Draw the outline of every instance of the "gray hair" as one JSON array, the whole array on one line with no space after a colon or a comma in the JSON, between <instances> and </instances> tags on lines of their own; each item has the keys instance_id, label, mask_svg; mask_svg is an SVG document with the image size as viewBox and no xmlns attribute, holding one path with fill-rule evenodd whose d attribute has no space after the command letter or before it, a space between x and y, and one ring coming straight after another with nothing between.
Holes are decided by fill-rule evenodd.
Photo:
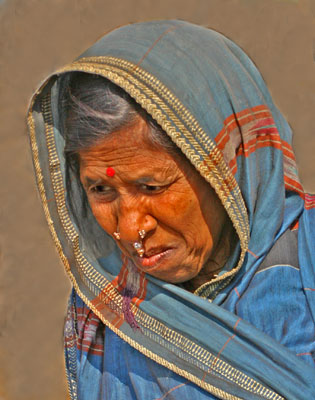
<instances>
[{"instance_id":1,"label":"gray hair","mask_svg":"<svg viewBox=\"0 0 315 400\"><path fill-rule=\"evenodd\" d=\"M65 154L68 159L75 155L81 150L86 149L105 139L112 133L132 124L137 116L141 116L147 121L149 128L149 138L153 146L160 146L170 153L178 153L178 149L176 146L158 124L122 89L107 79L97 75L78 72L74 72L70 76L67 83L63 88L63 94L62 103L65 114L64 128L65 136Z\"/></svg>"}]
</instances>

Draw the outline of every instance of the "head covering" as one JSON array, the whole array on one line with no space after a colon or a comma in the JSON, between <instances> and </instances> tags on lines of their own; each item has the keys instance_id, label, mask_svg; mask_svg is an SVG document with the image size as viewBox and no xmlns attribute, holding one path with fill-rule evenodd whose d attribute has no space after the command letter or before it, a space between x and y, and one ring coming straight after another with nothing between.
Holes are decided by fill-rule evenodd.
<instances>
[{"instance_id":1,"label":"head covering","mask_svg":"<svg viewBox=\"0 0 315 400\"><path fill-rule=\"evenodd\" d=\"M315 396L314 369L276 341L238 316L237 303L246 294L256 272L279 238L299 219L299 263L301 270L303 295L307 304L309 321L314 321L314 243L311 222L315 200L304 193L298 178L291 142L291 129L274 104L260 74L253 63L236 44L217 32L182 21L147 22L125 26L107 34L76 60L47 79L33 96L28 119L36 177L47 220L56 246L77 294L94 314L122 340L143 355L198 386L214 398L297 398L311 398ZM63 110L60 99L68 74L74 70L103 76L122 88L154 119L216 192L233 224L240 244L231 255L218 277L204 284L192 294L179 287L141 273L135 274L127 260L122 257L112 238L99 228L90 210L84 215L85 231L75 222L82 217L84 207L79 183L74 179L64 157ZM130 303L137 329L126 321L124 310ZM101 249L91 244L91 237L100 244ZM132 297L127 293L132 286Z\"/></svg>"}]
</instances>

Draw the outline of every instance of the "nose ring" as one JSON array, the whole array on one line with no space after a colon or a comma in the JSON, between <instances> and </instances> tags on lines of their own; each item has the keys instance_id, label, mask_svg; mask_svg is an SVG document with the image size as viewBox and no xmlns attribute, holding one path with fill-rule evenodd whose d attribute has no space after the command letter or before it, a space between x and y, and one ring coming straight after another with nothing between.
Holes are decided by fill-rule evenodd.
<instances>
[{"instance_id":1,"label":"nose ring","mask_svg":"<svg viewBox=\"0 0 315 400\"><path fill-rule=\"evenodd\" d=\"M139 256L140 257L142 258L144 254L144 249L142 243L143 242L134 242L133 245L134 249L135 249Z\"/></svg>"},{"instance_id":2,"label":"nose ring","mask_svg":"<svg viewBox=\"0 0 315 400\"><path fill-rule=\"evenodd\" d=\"M142 240L146 235L146 231L142 229L143 230L139 230L138 233L140 237L140 241L137 241L133 243L133 246L136 251L141 259L143 256L145 251L144 250Z\"/></svg>"}]
</instances>

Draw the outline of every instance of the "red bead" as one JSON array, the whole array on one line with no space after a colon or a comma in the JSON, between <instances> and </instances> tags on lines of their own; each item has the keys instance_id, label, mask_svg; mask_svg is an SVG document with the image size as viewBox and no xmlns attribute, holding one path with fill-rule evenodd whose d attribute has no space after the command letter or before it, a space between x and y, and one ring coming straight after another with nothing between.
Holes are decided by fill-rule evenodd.
<instances>
[{"instance_id":1,"label":"red bead","mask_svg":"<svg viewBox=\"0 0 315 400\"><path fill-rule=\"evenodd\" d=\"M115 175L115 171L112 167L108 167L106 170L106 175L110 177L113 177Z\"/></svg>"}]
</instances>

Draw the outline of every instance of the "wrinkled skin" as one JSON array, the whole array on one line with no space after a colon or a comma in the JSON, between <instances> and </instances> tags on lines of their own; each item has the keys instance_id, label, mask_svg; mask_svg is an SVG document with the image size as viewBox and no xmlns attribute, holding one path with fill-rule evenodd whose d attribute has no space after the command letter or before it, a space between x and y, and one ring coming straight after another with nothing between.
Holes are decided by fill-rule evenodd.
<instances>
[{"instance_id":1,"label":"wrinkled skin","mask_svg":"<svg viewBox=\"0 0 315 400\"><path fill-rule=\"evenodd\" d=\"M230 221L221 203L213 190L184 157L171 155L162 148L152 145L148 138L148 124L139 116L133 124L112 134L107 138L93 147L79 152L80 164L80 177L93 213L100 226L109 234L119 231L121 238L117 243L123 252L134 261L139 269L158 278L171 283L186 283L187 289L192 291L209 280L220 271L230 253L235 234ZM139 257L131 244L139 240L138 230L143 229L147 232L143 242L145 253L143 258ZM115 170L114 176L107 176L106 171L109 166Z\"/></svg>"}]
</instances>

